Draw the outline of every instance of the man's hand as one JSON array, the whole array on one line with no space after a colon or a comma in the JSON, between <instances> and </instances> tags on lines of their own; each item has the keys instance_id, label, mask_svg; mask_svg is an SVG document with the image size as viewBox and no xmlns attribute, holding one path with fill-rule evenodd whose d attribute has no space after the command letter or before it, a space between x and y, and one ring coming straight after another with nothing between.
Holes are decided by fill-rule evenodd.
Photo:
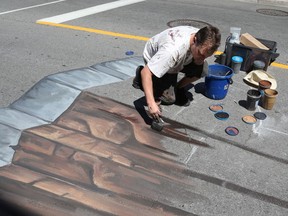
<instances>
[{"instance_id":1,"label":"man's hand","mask_svg":"<svg viewBox=\"0 0 288 216\"><path fill-rule=\"evenodd\" d=\"M148 106L149 112L153 119L159 119L159 116L160 118L162 114L159 107L155 101L150 104L148 104Z\"/></svg>"}]
</instances>

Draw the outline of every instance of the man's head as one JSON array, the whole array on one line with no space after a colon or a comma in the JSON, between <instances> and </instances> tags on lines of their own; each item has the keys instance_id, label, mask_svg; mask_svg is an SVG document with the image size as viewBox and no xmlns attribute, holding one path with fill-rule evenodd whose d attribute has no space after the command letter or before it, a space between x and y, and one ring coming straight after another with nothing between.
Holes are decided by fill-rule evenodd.
<instances>
[{"instance_id":1,"label":"man's head","mask_svg":"<svg viewBox=\"0 0 288 216\"><path fill-rule=\"evenodd\" d=\"M192 43L193 43L191 47L192 51L192 54L196 63L198 62L200 63L204 61L204 59L210 56L217 50L220 45L221 39L221 35L219 29L213 26L208 26L201 28L195 35Z\"/></svg>"}]
</instances>

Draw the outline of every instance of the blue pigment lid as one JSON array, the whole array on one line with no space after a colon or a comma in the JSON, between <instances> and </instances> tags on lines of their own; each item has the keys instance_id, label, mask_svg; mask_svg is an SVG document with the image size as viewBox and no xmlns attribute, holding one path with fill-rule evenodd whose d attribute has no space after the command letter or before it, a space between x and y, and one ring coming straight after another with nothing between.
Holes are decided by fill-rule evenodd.
<instances>
[{"instance_id":1,"label":"blue pigment lid","mask_svg":"<svg viewBox=\"0 0 288 216\"><path fill-rule=\"evenodd\" d=\"M222 120L227 120L229 118L229 114L228 113L223 111L218 111L220 112L216 112L214 115L217 119Z\"/></svg>"},{"instance_id":2,"label":"blue pigment lid","mask_svg":"<svg viewBox=\"0 0 288 216\"><path fill-rule=\"evenodd\" d=\"M134 53L135 52L128 50L130 51L126 51L125 54L128 55L133 55Z\"/></svg>"},{"instance_id":3,"label":"blue pigment lid","mask_svg":"<svg viewBox=\"0 0 288 216\"><path fill-rule=\"evenodd\" d=\"M243 58L239 56L233 56L232 59L233 62L238 63L242 63L243 62Z\"/></svg>"}]
</instances>

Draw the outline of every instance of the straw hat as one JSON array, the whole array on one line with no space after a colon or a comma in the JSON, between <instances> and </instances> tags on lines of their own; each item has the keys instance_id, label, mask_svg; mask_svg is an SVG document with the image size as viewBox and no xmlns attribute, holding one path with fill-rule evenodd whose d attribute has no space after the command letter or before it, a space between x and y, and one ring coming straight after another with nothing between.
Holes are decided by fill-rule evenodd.
<instances>
[{"instance_id":1,"label":"straw hat","mask_svg":"<svg viewBox=\"0 0 288 216\"><path fill-rule=\"evenodd\" d=\"M249 73L243 78L244 82L248 84L248 85L252 85L254 87L258 88L259 84L259 81L263 80L267 80L271 82L271 89L275 89L277 88L277 84L276 79L265 71L263 70L254 70Z\"/></svg>"}]
</instances>

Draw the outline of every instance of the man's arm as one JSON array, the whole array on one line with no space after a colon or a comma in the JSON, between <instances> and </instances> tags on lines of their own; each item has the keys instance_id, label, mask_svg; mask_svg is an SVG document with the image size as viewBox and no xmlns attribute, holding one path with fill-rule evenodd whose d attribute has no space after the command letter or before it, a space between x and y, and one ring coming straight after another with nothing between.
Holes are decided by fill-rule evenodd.
<instances>
[{"instance_id":1,"label":"man's arm","mask_svg":"<svg viewBox=\"0 0 288 216\"><path fill-rule=\"evenodd\" d=\"M193 77L183 77L177 84L177 88L183 88L191 83L192 83L198 80L199 79L201 78L195 76Z\"/></svg>"},{"instance_id":2,"label":"man's arm","mask_svg":"<svg viewBox=\"0 0 288 216\"><path fill-rule=\"evenodd\" d=\"M185 73L185 77L184 77L177 83L177 87L180 88L182 88L188 85L189 84L194 82L203 77L207 76L208 72L208 64L206 60L201 64L197 64L193 58L193 62L183 68L182 72Z\"/></svg>"},{"instance_id":3,"label":"man's arm","mask_svg":"<svg viewBox=\"0 0 288 216\"><path fill-rule=\"evenodd\" d=\"M146 99L149 111L153 118L159 118L157 117L161 116L161 110L160 112L159 107L156 103L154 98L153 89L153 85L152 78L153 74L152 73L147 65L145 65L141 72L142 84Z\"/></svg>"}]
</instances>

